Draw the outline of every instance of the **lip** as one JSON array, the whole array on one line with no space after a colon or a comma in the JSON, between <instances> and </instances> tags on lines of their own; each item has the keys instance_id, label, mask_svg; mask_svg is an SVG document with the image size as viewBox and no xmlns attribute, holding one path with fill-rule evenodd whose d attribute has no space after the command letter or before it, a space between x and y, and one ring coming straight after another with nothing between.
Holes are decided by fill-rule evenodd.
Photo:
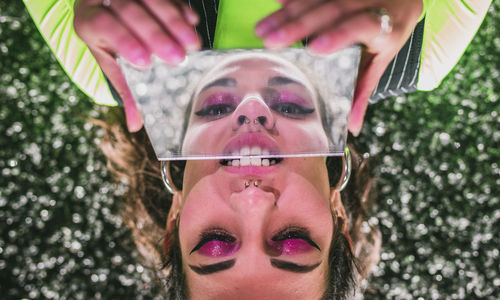
<instances>
[{"instance_id":1,"label":"lip","mask_svg":"<svg viewBox=\"0 0 500 300\"><path fill-rule=\"evenodd\" d=\"M265 156L259 155L253 155L253 157L278 157L281 152L277 143L269 136L259 132L254 133L244 133L237 136L230 140L223 151L224 155L230 156L235 150L239 150L245 146L251 147L258 146L262 149L266 149L270 151L270 154ZM233 174L257 176L261 176L275 172L279 168L279 164L269 166L228 166L222 166L223 170ZM242 157L241 155L236 157ZM252 157L251 155L247 157Z\"/></svg>"},{"instance_id":2,"label":"lip","mask_svg":"<svg viewBox=\"0 0 500 300\"><path fill-rule=\"evenodd\" d=\"M259 176L263 176L271 173L276 172L279 167L279 164L276 164L276 165L264 167L265 166L245 166L241 167L227 166L223 166L222 169L230 173L241 175Z\"/></svg>"},{"instance_id":3,"label":"lip","mask_svg":"<svg viewBox=\"0 0 500 300\"><path fill-rule=\"evenodd\" d=\"M270 151L269 156L279 156L281 152L277 144L274 139L267 135L259 132L253 133L244 133L237 136L230 140L226 146L223 151L223 156L231 156L235 150L240 150L242 147L247 146L249 147L258 146L262 149L266 149ZM255 155L258 157L263 155ZM268 155L265 156L268 157Z\"/></svg>"}]
</instances>

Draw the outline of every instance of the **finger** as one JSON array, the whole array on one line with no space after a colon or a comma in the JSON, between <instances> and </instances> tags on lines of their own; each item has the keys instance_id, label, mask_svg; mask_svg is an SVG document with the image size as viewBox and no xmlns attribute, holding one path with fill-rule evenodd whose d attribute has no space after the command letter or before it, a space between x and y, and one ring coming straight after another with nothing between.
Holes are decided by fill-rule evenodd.
<instances>
[{"instance_id":1,"label":"finger","mask_svg":"<svg viewBox=\"0 0 500 300\"><path fill-rule=\"evenodd\" d=\"M182 2L178 4L181 8L184 16L190 25L194 26L198 24L199 22L199 18L197 14L193 9L183 2Z\"/></svg>"},{"instance_id":2,"label":"finger","mask_svg":"<svg viewBox=\"0 0 500 300\"><path fill-rule=\"evenodd\" d=\"M256 35L260 37L264 37L274 31L278 29L281 25L293 20L301 15L305 13L315 6L323 0L311 0L309 1L289 1L279 10L266 17L257 23L255 30Z\"/></svg>"},{"instance_id":3,"label":"finger","mask_svg":"<svg viewBox=\"0 0 500 300\"><path fill-rule=\"evenodd\" d=\"M140 40L147 46L151 53L154 53L167 62L173 64L178 64L184 60L185 53L184 49L162 26L153 15L151 15L141 3L130 0L113 0L112 5L109 7L127 28Z\"/></svg>"},{"instance_id":4,"label":"finger","mask_svg":"<svg viewBox=\"0 0 500 300\"><path fill-rule=\"evenodd\" d=\"M361 57L357 81L353 99L353 102L348 123L348 128L351 133L356 136L359 135L362 128L369 99L379 80L391 60L393 55L384 55L369 53L365 49Z\"/></svg>"},{"instance_id":5,"label":"finger","mask_svg":"<svg viewBox=\"0 0 500 300\"><path fill-rule=\"evenodd\" d=\"M126 117L127 127L130 132L137 132L142 128L143 124L141 115L136 105L125 79L114 57L105 51L103 50L94 50L92 53L99 65L122 99Z\"/></svg>"},{"instance_id":6,"label":"finger","mask_svg":"<svg viewBox=\"0 0 500 300\"><path fill-rule=\"evenodd\" d=\"M170 34L174 38L181 44L186 51L199 50L201 43L192 25L198 24L198 15L190 8L187 5L165 0L143 0L144 4L148 7L149 10Z\"/></svg>"},{"instance_id":7,"label":"finger","mask_svg":"<svg viewBox=\"0 0 500 300\"><path fill-rule=\"evenodd\" d=\"M365 11L353 15L353 17L345 18L340 23L329 28L319 33L317 37L310 42L308 46L312 51L319 53L330 53L348 46L359 43L367 45L371 43L374 39L379 37L380 31L380 22L377 16L370 11ZM382 42L383 38L378 40ZM389 42L389 40L385 40L384 42Z\"/></svg>"},{"instance_id":8,"label":"finger","mask_svg":"<svg viewBox=\"0 0 500 300\"><path fill-rule=\"evenodd\" d=\"M135 65L144 66L149 65L150 54L149 50L123 25L121 21L114 16L110 11L99 6L88 7L85 15L75 14L74 24L76 32L85 43L91 48L97 47L102 49L106 49L112 55L118 54L126 59ZM99 31L99 35L95 34Z\"/></svg>"},{"instance_id":9,"label":"finger","mask_svg":"<svg viewBox=\"0 0 500 300\"><path fill-rule=\"evenodd\" d=\"M328 1L312 8L308 11L300 15L293 19L290 19L268 34L264 36L264 43L267 48L279 48L287 46L295 42L316 34L328 27L335 26L341 17L346 13L350 13L350 11L356 7L354 5L346 6L340 2L332 2Z\"/></svg>"}]
</instances>

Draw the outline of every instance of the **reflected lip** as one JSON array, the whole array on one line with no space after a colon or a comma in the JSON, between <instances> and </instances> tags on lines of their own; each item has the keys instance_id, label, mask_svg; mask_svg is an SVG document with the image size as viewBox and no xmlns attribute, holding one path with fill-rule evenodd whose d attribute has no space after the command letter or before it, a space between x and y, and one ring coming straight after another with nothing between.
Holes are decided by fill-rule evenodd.
<instances>
[{"instance_id":1,"label":"reflected lip","mask_svg":"<svg viewBox=\"0 0 500 300\"><path fill-rule=\"evenodd\" d=\"M233 152L240 149L245 146L250 147L259 146L260 148L269 150L269 155L264 156L262 155L253 155L256 157L266 158L271 156L275 157L279 156L281 152L276 142L269 136L265 134L257 132L258 133L247 133L241 134L230 140L222 152L226 156L231 156ZM277 163L275 165L267 166L222 166L223 169L231 173L245 175L260 176L275 172L279 168L279 164L284 160L281 158L276 158ZM243 156L240 155L233 157L237 159ZM252 155L248 155L247 157L252 157Z\"/></svg>"},{"instance_id":2,"label":"reflected lip","mask_svg":"<svg viewBox=\"0 0 500 300\"><path fill-rule=\"evenodd\" d=\"M270 151L270 156L279 156L281 152L277 144L274 139L267 135L262 133L245 133L241 134L230 140L226 146L223 151L223 156L231 156L233 152L240 149L245 146L251 147L258 146L262 149L266 149Z\"/></svg>"}]
</instances>

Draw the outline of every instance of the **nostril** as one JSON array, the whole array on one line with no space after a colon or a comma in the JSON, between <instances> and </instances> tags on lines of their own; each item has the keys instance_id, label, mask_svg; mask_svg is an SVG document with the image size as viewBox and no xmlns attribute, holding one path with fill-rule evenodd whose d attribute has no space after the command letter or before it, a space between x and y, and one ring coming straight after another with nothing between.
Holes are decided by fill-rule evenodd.
<instances>
[{"instance_id":1,"label":"nostril","mask_svg":"<svg viewBox=\"0 0 500 300\"><path fill-rule=\"evenodd\" d=\"M238 124L241 125L244 123L245 123L245 122L247 118L244 116L242 115L238 117Z\"/></svg>"},{"instance_id":2,"label":"nostril","mask_svg":"<svg viewBox=\"0 0 500 300\"><path fill-rule=\"evenodd\" d=\"M267 118L264 116L260 116L258 117L257 118L258 122L262 125L264 126L266 123L267 122Z\"/></svg>"}]
</instances>

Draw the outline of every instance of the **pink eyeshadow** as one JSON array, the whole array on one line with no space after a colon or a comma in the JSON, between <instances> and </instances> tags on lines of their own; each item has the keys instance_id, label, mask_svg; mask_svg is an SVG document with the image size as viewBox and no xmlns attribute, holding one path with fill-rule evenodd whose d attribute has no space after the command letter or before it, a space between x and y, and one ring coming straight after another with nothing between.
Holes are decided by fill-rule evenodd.
<instances>
[{"instance_id":1,"label":"pink eyeshadow","mask_svg":"<svg viewBox=\"0 0 500 300\"><path fill-rule=\"evenodd\" d=\"M279 99L280 97L279 103L287 102L291 102L301 106L308 107L309 109L310 104L308 101L294 93L290 91L281 91L279 94Z\"/></svg>"},{"instance_id":2,"label":"pink eyeshadow","mask_svg":"<svg viewBox=\"0 0 500 300\"><path fill-rule=\"evenodd\" d=\"M217 241L210 241L206 243L197 251L202 255L214 257L227 256L232 254L238 250L239 248L239 244L231 242Z\"/></svg>"},{"instance_id":3,"label":"pink eyeshadow","mask_svg":"<svg viewBox=\"0 0 500 300\"><path fill-rule=\"evenodd\" d=\"M281 255L289 255L305 253L313 250L314 249L310 244L305 241L301 239L288 239L283 241L273 242L272 248L278 253Z\"/></svg>"},{"instance_id":4,"label":"pink eyeshadow","mask_svg":"<svg viewBox=\"0 0 500 300\"><path fill-rule=\"evenodd\" d=\"M205 100L203 104L203 108L213 105L222 104L235 105L238 103L237 98L235 95L226 93L216 93L211 95Z\"/></svg>"}]
</instances>

